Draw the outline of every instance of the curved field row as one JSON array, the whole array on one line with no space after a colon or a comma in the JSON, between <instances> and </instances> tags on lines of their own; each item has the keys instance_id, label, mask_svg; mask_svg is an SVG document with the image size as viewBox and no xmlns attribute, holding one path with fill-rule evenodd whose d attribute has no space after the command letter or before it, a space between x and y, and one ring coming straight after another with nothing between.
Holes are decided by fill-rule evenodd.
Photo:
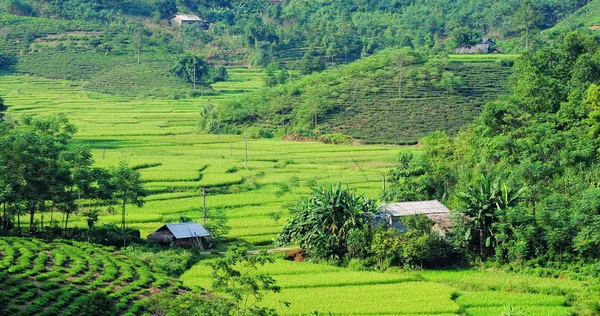
<instances>
[{"instance_id":1,"label":"curved field row","mask_svg":"<svg viewBox=\"0 0 600 316\"><path fill-rule=\"evenodd\" d=\"M389 272L359 271L323 264L291 262L279 259L273 264L258 267L257 273L266 273L273 276L281 288L281 292L267 295L263 304L275 308L283 315L307 315L317 310L319 314L334 315L498 315L509 306L528 315L551 316L567 316L573 313L569 297L584 289L582 281L551 279L495 271L493 272L469 270L427 271L406 271L400 270ZM211 282L210 271L206 260L198 263L180 277L185 285L210 289ZM284 302L290 303L288 308Z\"/></svg>"},{"instance_id":2,"label":"curved field row","mask_svg":"<svg viewBox=\"0 0 600 316\"><path fill-rule=\"evenodd\" d=\"M0 306L0 314L11 315L78 315L81 307L85 302L87 295L95 291L103 291L113 300L119 313L133 315L137 314L145 299L152 293L163 291L178 291L179 283L158 272L153 271L139 259L122 254L111 248L87 243L64 241L49 243L37 239L11 238L0 239L0 296L6 300L6 306Z\"/></svg>"}]
</instances>

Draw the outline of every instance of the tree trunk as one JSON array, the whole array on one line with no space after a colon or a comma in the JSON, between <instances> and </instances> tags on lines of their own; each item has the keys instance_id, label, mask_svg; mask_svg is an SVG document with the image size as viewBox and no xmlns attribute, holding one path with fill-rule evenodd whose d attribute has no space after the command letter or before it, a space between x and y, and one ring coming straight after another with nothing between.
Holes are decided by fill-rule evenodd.
<instances>
[{"instance_id":1,"label":"tree trunk","mask_svg":"<svg viewBox=\"0 0 600 316\"><path fill-rule=\"evenodd\" d=\"M122 229L125 230L125 214L126 204L126 200L124 200L122 206Z\"/></svg>"},{"instance_id":2,"label":"tree trunk","mask_svg":"<svg viewBox=\"0 0 600 316\"><path fill-rule=\"evenodd\" d=\"M6 231L8 231L8 221L6 207L6 202L3 202L3 229Z\"/></svg>"},{"instance_id":3,"label":"tree trunk","mask_svg":"<svg viewBox=\"0 0 600 316\"><path fill-rule=\"evenodd\" d=\"M35 211L32 209L30 209L30 234L33 234L34 232L34 219Z\"/></svg>"},{"instance_id":4,"label":"tree trunk","mask_svg":"<svg viewBox=\"0 0 600 316\"><path fill-rule=\"evenodd\" d=\"M526 26L526 44L525 42L526 48L527 53L529 50L529 28L530 27Z\"/></svg>"},{"instance_id":5,"label":"tree trunk","mask_svg":"<svg viewBox=\"0 0 600 316\"><path fill-rule=\"evenodd\" d=\"M484 246L484 242L483 229L480 225L479 233L480 231L480 259L484 260L484 251L483 253Z\"/></svg>"}]
</instances>

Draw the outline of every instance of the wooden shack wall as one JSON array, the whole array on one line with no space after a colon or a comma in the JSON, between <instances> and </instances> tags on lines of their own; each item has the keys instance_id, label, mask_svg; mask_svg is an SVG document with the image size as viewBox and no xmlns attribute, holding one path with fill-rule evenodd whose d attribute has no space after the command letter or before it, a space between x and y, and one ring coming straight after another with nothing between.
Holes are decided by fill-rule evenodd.
<instances>
[{"instance_id":1,"label":"wooden shack wall","mask_svg":"<svg viewBox=\"0 0 600 316\"><path fill-rule=\"evenodd\" d=\"M196 238L184 238L180 239L175 239L174 243L177 247L186 248L192 248L198 245ZM200 238L200 240L204 249L208 249L208 244L205 238Z\"/></svg>"}]
</instances>

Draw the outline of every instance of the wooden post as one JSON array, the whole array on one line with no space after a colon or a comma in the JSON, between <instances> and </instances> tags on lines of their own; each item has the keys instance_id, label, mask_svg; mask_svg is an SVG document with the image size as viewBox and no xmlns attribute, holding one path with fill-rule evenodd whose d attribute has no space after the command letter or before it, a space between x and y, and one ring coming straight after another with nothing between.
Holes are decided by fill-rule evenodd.
<instances>
[{"instance_id":1,"label":"wooden post","mask_svg":"<svg viewBox=\"0 0 600 316\"><path fill-rule=\"evenodd\" d=\"M248 142L247 129L246 127L245 134L245 144L244 148L245 156L245 169L248 169Z\"/></svg>"},{"instance_id":2,"label":"wooden post","mask_svg":"<svg viewBox=\"0 0 600 316\"><path fill-rule=\"evenodd\" d=\"M386 185L385 174L382 174L382 188L384 192L386 189Z\"/></svg>"},{"instance_id":3,"label":"wooden post","mask_svg":"<svg viewBox=\"0 0 600 316\"><path fill-rule=\"evenodd\" d=\"M206 188L202 188L203 194L203 226L207 225L206 224L207 215L206 202Z\"/></svg>"}]
</instances>

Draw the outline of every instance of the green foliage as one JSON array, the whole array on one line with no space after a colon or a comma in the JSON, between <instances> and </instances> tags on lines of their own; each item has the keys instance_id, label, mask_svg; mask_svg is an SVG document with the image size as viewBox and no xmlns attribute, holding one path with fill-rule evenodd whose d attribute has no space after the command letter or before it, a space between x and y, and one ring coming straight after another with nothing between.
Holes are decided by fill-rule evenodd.
<instances>
[{"instance_id":1,"label":"green foliage","mask_svg":"<svg viewBox=\"0 0 600 316\"><path fill-rule=\"evenodd\" d=\"M238 315L277 315L276 311L271 308L259 306L265 295L270 292L276 293L280 291L280 287L276 285L276 281L271 277L265 274L256 273L256 267L275 262L274 260L266 251L262 251L258 254L254 255L249 255L246 248L235 246L231 246L228 250L224 258L220 258L213 262L208 263L212 270L213 289L221 291L231 297L234 312Z\"/></svg>"},{"instance_id":2,"label":"green foliage","mask_svg":"<svg viewBox=\"0 0 600 316\"><path fill-rule=\"evenodd\" d=\"M350 142L350 138L345 135L341 133L330 133L332 134L327 134L320 137L319 140L325 143L332 144L346 144Z\"/></svg>"},{"instance_id":3,"label":"green foliage","mask_svg":"<svg viewBox=\"0 0 600 316\"><path fill-rule=\"evenodd\" d=\"M154 315L176 315L199 316L228 316L233 310L232 304L226 299L212 297L202 294L193 292L189 292L182 295L176 295L167 292L164 292L151 296L146 303L144 309Z\"/></svg>"},{"instance_id":4,"label":"green foliage","mask_svg":"<svg viewBox=\"0 0 600 316\"><path fill-rule=\"evenodd\" d=\"M455 43L455 47L468 47L472 46L481 42L481 37L477 31L473 30L467 26L457 27L452 31L451 36Z\"/></svg>"},{"instance_id":5,"label":"green foliage","mask_svg":"<svg viewBox=\"0 0 600 316\"><path fill-rule=\"evenodd\" d=\"M178 292L180 288L174 281L160 272L154 271L140 260L131 255L116 251L111 247L104 247L100 245L71 241L57 241L49 243L39 239L4 237L0 242L0 250L14 259L17 265L7 264L7 257L0 261L2 289L2 297L8 299L0 309L14 314L27 315L36 315L44 313L50 313L58 315L102 315L135 314L139 307L143 305L149 292Z\"/></svg>"},{"instance_id":6,"label":"green foliage","mask_svg":"<svg viewBox=\"0 0 600 316\"><path fill-rule=\"evenodd\" d=\"M105 316L114 315L116 312L115 304L113 300L104 292L100 291L94 291L83 299L81 302L81 308L78 312L85 315L100 316Z\"/></svg>"},{"instance_id":7,"label":"green foliage","mask_svg":"<svg viewBox=\"0 0 600 316\"><path fill-rule=\"evenodd\" d=\"M141 177L139 171L131 169L125 161L121 161L118 167L111 169L112 177L111 181L114 188L113 198L121 203L122 211L121 229L125 231L126 225L126 215L125 217L126 205L129 203L139 207L143 206L144 202L143 198L147 195L142 185Z\"/></svg>"},{"instance_id":8,"label":"green foliage","mask_svg":"<svg viewBox=\"0 0 600 316\"><path fill-rule=\"evenodd\" d=\"M173 17L178 11L177 5L175 0L156 0L154 3L154 8L160 13L160 17L164 19L169 19Z\"/></svg>"},{"instance_id":9,"label":"green foliage","mask_svg":"<svg viewBox=\"0 0 600 316\"><path fill-rule=\"evenodd\" d=\"M595 259L599 256L598 250L596 195L599 171L596 163L599 144L597 140L597 88L600 79L597 75L599 45L595 37L579 33L565 35L559 47L543 49L531 54L525 54L515 62L515 73L512 79L512 94L488 104L474 124L451 140L440 137L426 138L423 143L423 153L419 158L401 159L401 166L390 172L390 192L398 192L392 196L407 198L430 198L445 199L446 203L466 216L459 216L451 237L468 258L494 259L500 262L510 262L522 267L532 260L531 264L545 267ZM524 187L528 190L510 189Z\"/></svg>"},{"instance_id":10,"label":"green foliage","mask_svg":"<svg viewBox=\"0 0 600 316\"><path fill-rule=\"evenodd\" d=\"M144 246L142 245L134 244L122 250L126 253L140 259L151 267L154 271L160 271L165 274L172 277L178 277L201 259L201 255L195 249L189 250L179 248L167 249L163 249L159 247Z\"/></svg>"},{"instance_id":11,"label":"green foliage","mask_svg":"<svg viewBox=\"0 0 600 316\"><path fill-rule=\"evenodd\" d=\"M314 188L311 198L304 199L293 209L294 217L288 221L284 228L278 235L277 240L279 244L296 243L306 250L309 255L316 258L341 260L348 251L347 244L348 234L354 229L362 229L370 224L371 217L376 208L375 202L362 195L357 195L351 190L342 188L340 182L336 186L332 186L328 189L320 188Z\"/></svg>"},{"instance_id":12,"label":"green foliage","mask_svg":"<svg viewBox=\"0 0 600 316\"><path fill-rule=\"evenodd\" d=\"M298 68L301 74L308 75L314 72L319 72L324 71L326 67L325 63L321 57L315 52L314 48L310 48L305 54L301 60L299 61Z\"/></svg>"},{"instance_id":13,"label":"green foliage","mask_svg":"<svg viewBox=\"0 0 600 316\"><path fill-rule=\"evenodd\" d=\"M3 99L0 96L0 122L2 122L4 118L5 112L8 108L5 104Z\"/></svg>"},{"instance_id":14,"label":"green foliage","mask_svg":"<svg viewBox=\"0 0 600 316\"><path fill-rule=\"evenodd\" d=\"M95 224L98 222L99 218L99 210L97 209L93 209L85 212L84 215L86 218L87 223L90 230L92 230L93 229Z\"/></svg>"},{"instance_id":15,"label":"green foliage","mask_svg":"<svg viewBox=\"0 0 600 316\"><path fill-rule=\"evenodd\" d=\"M181 78L186 79L190 83L194 83L194 88L196 83L202 84L206 81L206 77L210 74L210 65L201 57L187 54L181 57L171 70L174 74Z\"/></svg>"}]
</instances>

